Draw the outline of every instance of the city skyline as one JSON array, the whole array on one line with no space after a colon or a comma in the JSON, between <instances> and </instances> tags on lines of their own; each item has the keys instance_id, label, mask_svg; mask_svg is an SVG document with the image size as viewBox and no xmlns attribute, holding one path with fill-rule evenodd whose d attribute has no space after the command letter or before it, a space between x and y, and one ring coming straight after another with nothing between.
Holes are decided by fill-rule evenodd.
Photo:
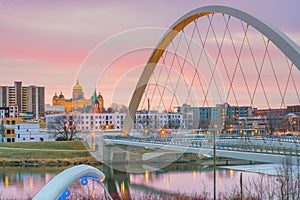
<instances>
[{"instance_id":1,"label":"city skyline","mask_svg":"<svg viewBox=\"0 0 300 200\"><path fill-rule=\"evenodd\" d=\"M71 97L72 88L78 78L82 85L88 99L95 88L102 93L107 103L104 107L108 107L118 98L115 93L112 97L109 93L115 89L122 98L122 103L130 101L131 91L123 91L122 95L118 89L120 80L113 77L123 77L126 73L136 78L125 80L134 85L138 79L141 70L148 58L152 48L156 45L162 34L174 21L189 11L198 7L214 4L225 5L222 1L186 1L183 6L180 1L166 1L162 2L158 1L131 1L127 2L119 1L110 2L102 1L94 1L82 2L78 1L66 2L58 2L20 1L10 1L0 2L1 15L0 24L3 30L1 40L2 46L0 50L0 72L2 76L1 85L7 85L20 79L25 85L40 85L45 86L45 103L50 103L55 92L63 92L66 97ZM246 2L232 1L226 1L226 5L238 8L253 14L269 22L292 38L299 46L300 42L300 22L296 20L297 9L300 3L296 1L281 2L267 1L261 2L257 1ZM102 58L106 58L115 65L122 66L122 69L106 68L108 63L100 63ZM105 72L110 74L110 77L100 77ZM134 53L139 45L145 48ZM133 36L136 35L145 35L144 39ZM259 2L261 7L254 6ZM99 74L92 78L91 74ZM270 4L275 5L271 9ZM150 34L149 38L144 34ZM127 55L123 56L124 51ZM112 83L110 79L114 79Z\"/></svg>"}]
</instances>

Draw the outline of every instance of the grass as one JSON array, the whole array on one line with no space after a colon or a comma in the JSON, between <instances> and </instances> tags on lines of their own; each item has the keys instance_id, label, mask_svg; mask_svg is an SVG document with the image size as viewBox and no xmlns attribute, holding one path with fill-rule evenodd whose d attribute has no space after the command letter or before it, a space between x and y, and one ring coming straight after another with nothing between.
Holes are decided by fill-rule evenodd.
<instances>
[{"instance_id":1,"label":"grass","mask_svg":"<svg viewBox=\"0 0 300 200\"><path fill-rule=\"evenodd\" d=\"M28 143L30 142L24 143L0 143L0 147L19 148L25 148L21 150L15 149L0 149L0 158L3 159L13 160L36 159L66 159L85 158L87 159L92 157L86 149L81 141L64 141L60 142L34 142ZM76 150L74 151L50 151L52 150ZM23 150L25 149L41 149L39 150Z\"/></svg>"},{"instance_id":2,"label":"grass","mask_svg":"<svg viewBox=\"0 0 300 200\"><path fill-rule=\"evenodd\" d=\"M0 147L22 148L35 149L61 149L68 150L87 150L81 141L53 141L51 142L25 142L7 143L0 143Z\"/></svg>"}]
</instances>

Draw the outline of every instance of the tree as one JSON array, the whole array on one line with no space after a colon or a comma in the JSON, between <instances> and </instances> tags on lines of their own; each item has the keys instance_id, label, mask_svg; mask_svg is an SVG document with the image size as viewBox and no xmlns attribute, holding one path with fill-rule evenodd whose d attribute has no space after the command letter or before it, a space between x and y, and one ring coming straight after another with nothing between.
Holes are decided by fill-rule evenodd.
<instances>
[{"instance_id":1,"label":"tree","mask_svg":"<svg viewBox=\"0 0 300 200\"><path fill-rule=\"evenodd\" d=\"M73 138L77 133L77 129L75 120L73 115L57 115L59 116L54 116L49 123L48 129L56 131L55 132L55 138L61 138L65 140L73 140Z\"/></svg>"}]
</instances>

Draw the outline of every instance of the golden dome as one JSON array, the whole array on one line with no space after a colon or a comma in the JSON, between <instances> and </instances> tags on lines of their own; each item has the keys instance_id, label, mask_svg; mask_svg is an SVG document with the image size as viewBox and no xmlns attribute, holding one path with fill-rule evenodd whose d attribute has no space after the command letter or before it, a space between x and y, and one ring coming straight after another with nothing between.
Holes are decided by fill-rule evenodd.
<instances>
[{"instance_id":1,"label":"golden dome","mask_svg":"<svg viewBox=\"0 0 300 200\"><path fill-rule=\"evenodd\" d=\"M80 85L78 80L76 80L76 84L73 86L73 90L82 90L82 86Z\"/></svg>"}]
</instances>

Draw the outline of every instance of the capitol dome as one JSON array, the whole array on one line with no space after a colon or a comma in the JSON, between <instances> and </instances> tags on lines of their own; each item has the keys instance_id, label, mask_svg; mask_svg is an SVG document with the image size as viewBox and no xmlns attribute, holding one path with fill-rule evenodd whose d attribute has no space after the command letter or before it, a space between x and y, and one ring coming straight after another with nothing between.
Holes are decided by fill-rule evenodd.
<instances>
[{"instance_id":1,"label":"capitol dome","mask_svg":"<svg viewBox=\"0 0 300 200\"><path fill-rule=\"evenodd\" d=\"M80 85L78 80L76 80L76 84L73 86L73 90L82 90L82 86Z\"/></svg>"}]
</instances>

